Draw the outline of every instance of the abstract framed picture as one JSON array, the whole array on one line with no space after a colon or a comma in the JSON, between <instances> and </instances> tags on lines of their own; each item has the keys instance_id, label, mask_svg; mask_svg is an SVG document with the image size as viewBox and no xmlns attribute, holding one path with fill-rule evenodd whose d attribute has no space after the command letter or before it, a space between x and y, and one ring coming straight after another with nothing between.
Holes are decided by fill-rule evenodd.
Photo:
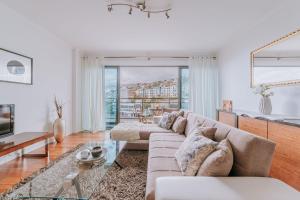
<instances>
[{"instance_id":1,"label":"abstract framed picture","mask_svg":"<svg viewBox=\"0 0 300 200\"><path fill-rule=\"evenodd\" d=\"M32 84L33 76L32 78L33 70L33 59L29 57L7 50L0 48L0 81L4 82L8 82L25 84L32 85Z\"/></svg>"}]
</instances>

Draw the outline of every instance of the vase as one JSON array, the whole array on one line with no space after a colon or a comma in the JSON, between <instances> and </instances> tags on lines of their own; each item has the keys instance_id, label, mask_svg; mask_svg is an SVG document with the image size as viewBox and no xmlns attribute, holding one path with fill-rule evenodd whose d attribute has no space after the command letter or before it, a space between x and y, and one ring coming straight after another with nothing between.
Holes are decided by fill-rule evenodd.
<instances>
[{"instance_id":1,"label":"vase","mask_svg":"<svg viewBox=\"0 0 300 200\"><path fill-rule=\"evenodd\" d=\"M60 118L57 118L54 122L54 126L53 126L55 141L56 139L57 143L61 143L64 139L65 131L65 120Z\"/></svg>"},{"instance_id":2,"label":"vase","mask_svg":"<svg viewBox=\"0 0 300 200\"><path fill-rule=\"evenodd\" d=\"M261 113L265 115L270 115L272 111L272 106L270 97L262 97L260 100L259 110L260 112Z\"/></svg>"}]
</instances>

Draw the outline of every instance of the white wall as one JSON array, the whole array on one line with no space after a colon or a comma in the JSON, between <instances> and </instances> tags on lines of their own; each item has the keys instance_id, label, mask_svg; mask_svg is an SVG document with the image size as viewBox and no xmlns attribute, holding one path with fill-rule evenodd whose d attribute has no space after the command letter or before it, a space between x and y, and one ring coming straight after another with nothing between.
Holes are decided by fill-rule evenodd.
<instances>
[{"instance_id":1,"label":"white wall","mask_svg":"<svg viewBox=\"0 0 300 200\"><path fill-rule=\"evenodd\" d=\"M72 50L70 46L45 30L31 23L24 18L0 3L0 47L12 51L28 56L33 58L33 85L28 85L0 82L0 104L15 104L15 133L30 131L48 131L52 129L52 123L56 116L54 110L53 102L54 94L65 102L64 117L66 120L66 129L69 134L72 129L71 111L72 105Z\"/></svg>"},{"instance_id":2,"label":"white wall","mask_svg":"<svg viewBox=\"0 0 300 200\"><path fill-rule=\"evenodd\" d=\"M271 14L254 27L251 28L238 35L229 43L219 51L218 57L220 69L221 86L221 99L229 99L233 100L233 105L234 109L242 109L252 111L257 111L258 107L259 97L253 94L252 90L250 87L250 52L287 34L300 28L300 16L299 7L292 4L286 4L285 6L278 9ZM293 86L274 88L275 95L272 99L273 105L273 114L281 114L295 116L300 116L300 85L297 86Z\"/></svg>"}]
</instances>

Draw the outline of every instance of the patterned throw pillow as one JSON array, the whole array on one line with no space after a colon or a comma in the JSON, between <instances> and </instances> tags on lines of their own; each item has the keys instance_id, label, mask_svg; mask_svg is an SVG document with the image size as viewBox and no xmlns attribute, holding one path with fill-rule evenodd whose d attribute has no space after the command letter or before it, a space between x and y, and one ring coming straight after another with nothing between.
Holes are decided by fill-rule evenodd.
<instances>
[{"instance_id":1,"label":"patterned throw pillow","mask_svg":"<svg viewBox=\"0 0 300 200\"><path fill-rule=\"evenodd\" d=\"M217 145L216 150L207 157L200 167L197 173L197 176L228 176L232 168L233 162L233 154L232 149L230 143L228 139L224 139Z\"/></svg>"},{"instance_id":2,"label":"patterned throw pillow","mask_svg":"<svg viewBox=\"0 0 300 200\"><path fill-rule=\"evenodd\" d=\"M171 129L172 126L177 116L177 112L167 113L166 111L164 114L163 112L163 116L160 121L158 125L163 128L167 129Z\"/></svg>"},{"instance_id":3,"label":"patterned throw pillow","mask_svg":"<svg viewBox=\"0 0 300 200\"><path fill-rule=\"evenodd\" d=\"M182 134L184 133L186 124L187 123L187 119L182 117L183 116L178 116L175 121L172 127L172 130L177 133Z\"/></svg>"},{"instance_id":4,"label":"patterned throw pillow","mask_svg":"<svg viewBox=\"0 0 300 200\"><path fill-rule=\"evenodd\" d=\"M180 116L184 117L184 110L180 110L176 113L178 113L178 116Z\"/></svg>"},{"instance_id":5,"label":"patterned throw pillow","mask_svg":"<svg viewBox=\"0 0 300 200\"><path fill-rule=\"evenodd\" d=\"M217 143L204 136L200 134L194 133L192 133L187 137L176 152L175 157L183 175L188 176L195 176L199 168L208 155L212 153L215 150Z\"/></svg>"}]
</instances>

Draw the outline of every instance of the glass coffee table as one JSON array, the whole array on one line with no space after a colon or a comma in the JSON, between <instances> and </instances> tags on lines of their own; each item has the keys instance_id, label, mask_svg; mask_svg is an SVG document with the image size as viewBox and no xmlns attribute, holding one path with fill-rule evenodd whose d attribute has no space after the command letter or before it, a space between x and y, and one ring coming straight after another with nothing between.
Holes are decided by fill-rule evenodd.
<instances>
[{"instance_id":1,"label":"glass coffee table","mask_svg":"<svg viewBox=\"0 0 300 200\"><path fill-rule=\"evenodd\" d=\"M19 200L32 199L54 199L58 200L63 199L85 200L89 199L95 190L99 185L104 176L111 167L114 162L121 168L120 164L115 160L123 148L125 144L120 144L118 141L108 140L102 142L85 144L75 151L67 155L42 172L31 180L17 189L7 196L10 199ZM105 160L101 162L97 162L90 164L79 164L76 158L77 153L85 149L90 148L97 145L101 145L103 147Z\"/></svg>"}]
</instances>

